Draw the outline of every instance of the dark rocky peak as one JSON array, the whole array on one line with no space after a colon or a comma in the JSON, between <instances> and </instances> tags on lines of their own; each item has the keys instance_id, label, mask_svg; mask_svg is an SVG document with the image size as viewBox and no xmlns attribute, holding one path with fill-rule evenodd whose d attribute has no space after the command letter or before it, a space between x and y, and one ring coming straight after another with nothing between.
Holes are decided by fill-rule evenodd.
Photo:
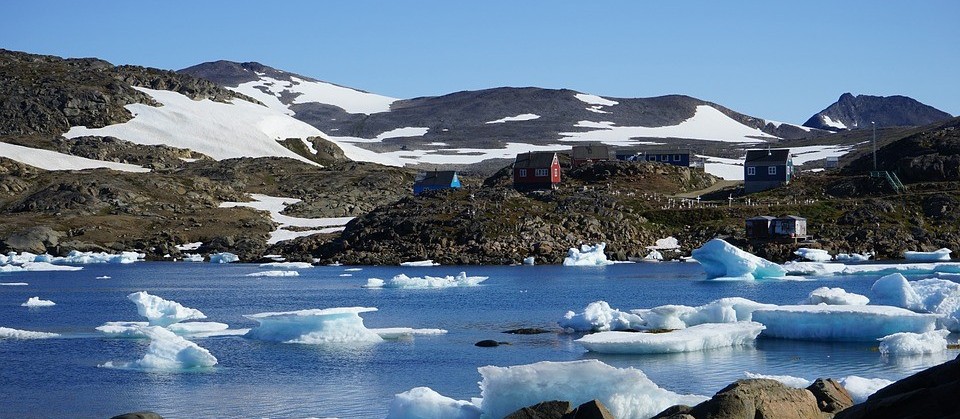
<instances>
[{"instance_id":1,"label":"dark rocky peak","mask_svg":"<svg viewBox=\"0 0 960 419\"><path fill-rule=\"evenodd\" d=\"M917 126L929 124L948 119L951 115L908 97L899 95L887 96L854 95L850 93L843 93L836 102L820 112L814 115L803 124L808 127L837 131L871 127L871 123L875 123L878 128L900 126Z\"/></svg>"},{"instance_id":2,"label":"dark rocky peak","mask_svg":"<svg viewBox=\"0 0 960 419\"><path fill-rule=\"evenodd\" d=\"M259 80L261 75L279 80L291 81L293 77L303 80L312 81L318 81L312 78L276 69L257 62L246 62L242 63L224 60L203 63L179 70L178 73L185 74L211 81L223 86L236 87L243 83Z\"/></svg>"}]
</instances>

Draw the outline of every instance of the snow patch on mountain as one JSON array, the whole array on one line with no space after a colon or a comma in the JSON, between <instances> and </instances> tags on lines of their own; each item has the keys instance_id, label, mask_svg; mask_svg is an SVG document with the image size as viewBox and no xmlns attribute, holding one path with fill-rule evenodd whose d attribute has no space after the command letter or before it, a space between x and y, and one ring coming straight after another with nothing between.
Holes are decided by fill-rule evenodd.
<instances>
[{"instance_id":1,"label":"snow patch on mountain","mask_svg":"<svg viewBox=\"0 0 960 419\"><path fill-rule=\"evenodd\" d=\"M610 106L620 104L618 102L611 100L595 95L579 93L575 95L577 99L591 105Z\"/></svg>"},{"instance_id":2,"label":"snow patch on mountain","mask_svg":"<svg viewBox=\"0 0 960 419\"><path fill-rule=\"evenodd\" d=\"M106 168L120 171L140 173L150 171L150 169L135 165L129 164L96 160L61 153L49 150L38 149L0 142L0 157L4 157L45 170L78 170L98 168Z\"/></svg>"},{"instance_id":3,"label":"snow patch on mountain","mask_svg":"<svg viewBox=\"0 0 960 419\"><path fill-rule=\"evenodd\" d=\"M677 125L657 127L643 127L617 126L613 123L608 121L597 122L591 121L580 121L575 127L592 129L584 132L562 132L560 141L598 141L609 145L620 146L632 146L640 144L649 144L632 139L635 138L684 138L711 141L742 143L760 143L778 138L765 133L757 128L749 127L736 121L713 107L706 105L701 105L696 108L695 115Z\"/></svg>"},{"instance_id":4,"label":"snow patch on mountain","mask_svg":"<svg viewBox=\"0 0 960 419\"><path fill-rule=\"evenodd\" d=\"M842 122L838 120L835 121L825 114L821 114L821 119L824 125L830 127L840 129L848 129L848 127Z\"/></svg>"},{"instance_id":5,"label":"snow patch on mountain","mask_svg":"<svg viewBox=\"0 0 960 419\"><path fill-rule=\"evenodd\" d=\"M767 124L771 124L776 128L780 128L780 126L785 125L803 130L807 132L811 132L812 128L794 124L781 122L772 120L764 119L766 120L762 120Z\"/></svg>"},{"instance_id":6,"label":"snow patch on mountain","mask_svg":"<svg viewBox=\"0 0 960 419\"><path fill-rule=\"evenodd\" d=\"M491 121L486 122L486 124L496 124L508 122L521 121L534 120L540 118L540 116L535 114L528 113L510 117L505 117L497 120Z\"/></svg>"},{"instance_id":7,"label":"snow patch on mountain","mask_svg":"<svg viewBox=\"0 0 960 419\"><path fill-rule=\"evenodd\" d=\"M289 115L294 113L278 99L283 95L293 96L292 104L315 103L327 104L338 107L351 114L368 114L390 111L390 105L398 99L361 91L324 82L306 80L296 77L290 77L289 81L276 79L259 74L259 80L244 83L230 89L255 98L272 108L283 111Z\"/></svg>"}]
</instances>

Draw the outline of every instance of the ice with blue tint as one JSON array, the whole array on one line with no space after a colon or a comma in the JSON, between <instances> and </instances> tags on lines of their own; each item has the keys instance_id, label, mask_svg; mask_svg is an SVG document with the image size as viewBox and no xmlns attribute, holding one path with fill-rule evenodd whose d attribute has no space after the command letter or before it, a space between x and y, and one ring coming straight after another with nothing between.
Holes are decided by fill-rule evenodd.
<instances>
[{"instance_id":1,"label":"ice with blue tint","mask_svg":"<svg viewBox=\"0 0 960 419\"><path fill-rule=\"evenodd\" d=\"M721 239L712 239L699 248L692 251L692 257L698 261L706 272L708 279L735 279L748 280L779 277L783 277L787 272L784 268L777 264L751 254L732 245Z\"/></svg>"},{"instance_id":2,"label":"ice with blue tint","mask_svg":"<svg viewBox=\"0 0 960 419\"><path fill-rule=\"evenodd\" d=\"M59 337L60 335L56 333L40 332L16 329L4 327L0 327L0 339L16 339L20 340L37 339L43 339Z\"/></svg>"},{"instance_id":3,"label":"ice with blue tint","mask_svg":"<svg viewBox=\"0 0 960 419\"><path fill-rule=\"evenodd\" d=\"M295 277L299 276L299 272L294 270L272 270L268 271L264 271L249 273L244 276L251 277Z\"/></svg>"},{"instance_id":4,"label":"ice with blue tint","mask_svg":"<svg viewBox=\"0 0 960 419\"><path fill-rule=\"evenodd\" d=\"M924 262L949 261L950 259L951 250L947 248L942 248L938 250L930 252L912 251L905 251L903 255L905 259L909 261Z\"/></svg>"},{"instance_id":5,"label":"ice with blue tint","mask_svg":"<svg viewBox=\"0 0 960 419\"><path fill-rule=\"evenodd\" d=\"M285 269L293 270L296 269L309 269L314 267L311 263L303 262L271 262L269 263L263 263L259 265L262 268Z\"/></svg>"},{"instance_id":6,"label":"ice with blue tint","mask_svg":"<svg viewBox=\"0 0 960 419\"><path fill-rule=\"evenodd\" d=\"M588 304L584 311L580 313L569 311L558 321L559 327L579 332L596 331L625 330L644 328L645 326L644 320L638 315L611 308L607 302L603 301L597 301Z\"/></svg>"},{"instance_id":7,"label":"ice with blue tint","mask_svg":"<svg viewBox=\"0 0 960 419\"><path fill-rule=\"evenodd\" d=\"M271 312L248 315L243 316L256 321L260 324L248 332L245 336L252 339L289 343L314 344L369 343L379 342L383 340L378 334L364 326L360 313L378 311L374 307L339 307L324 309L313 309L285 312Z\"/></svg>"},{"instance_id":8,"label":"ice with blue tint","mask_svg":"<svg viewBox=\"0 0 960 419\"><path fill-rule=\"evenodd\" d=\"M822 304L833 305L869 305L870 299L863 295L848 292L841 288L820 287L810 292L807 298L801 302L801 304L812 305Z\"/></svg>"},{"instance_id":9,"label":"ice with blue tint","mask_svg":"<svg viewBox=\"0 0 960 419\"><path fill-rule=\"evenodd\" d=\"M856 253L839 253L835 256L835 260L841 262L864 262L868 260L873 256L872 253L867 252L862 254Z\"/></svg>"},{"instance_id":10,"label":"ice with blue tint","mask_svg":"<svg viewBox=\"0 0 960 419\"><path fill-rule=\"evenodd\" d=\"M651 309L643 309L631 310L631 313L636 314L642 317L644 327L648 329L680 329L706 323L723 323L751 321L753 312L758 309L776 307L775 305L758 303L741 297L729 297L716 300L701 306L693 307L681 305L666 305L655 307Z\"/></svg>"},{"instance_id":11,"label":"ice with blue tint","mask_svg":"<svg viewBox=\"0 0 960 419\"><path fill-rule=\"evenodd\" d=\"M146 353L140 360L129 362L107 362L100 367L153 371L155 370L168 371L187 370L212 367L219 361L207 350L162 327L156 326L142 327L141 333L151 340Z\"/></svg>"},{"instance_id":12,"label":"ice with blue tint","mask_svg":"<svg viewBox=\"0 0 960 419\"><path fill-rule=\"evenodd\" d=\"M26 307L32 308L41 307L47 307L56 305L54 301L41 299L38 297L30 297L27 301L21 304L21 306Z\"/></svg>"},{"instance_id":13,"label":"ice with blue tint","mask_svg":"<svg viewBox=\"0 0 960 419\"><path fill-rule=\"evenodd\" d=\"M409 277L404 274L399 274L388 280L384 280L377 278L369 278L367 284L362 287L367 288L397 288L418 289L437 288L470 287L477 286L489 277L483 276L467 276L465 272L460 272L457 276L433 277L434 276L414 277Z\"/></svg>"},{"instance_id":14,"label":"ice with blue tint","mask_svg":"<svg viewBox=\"0 0 960 419\"><path fill-rule=\"evenodd\" d=\"M387 419L425 419L429 418L470 419L479 419L482 415L479 407L468 401L459 401L442 395L428 387L417 387L396 395L390 405Z\"/></svg>"},{"instance_id":15,"label":"ice with blue tint","mask_svg":"<svg viewBox=\"0 0 960 419\"><path fill-rule=\"evenodd\" d=\"M880 343L879 348L880 353L884 355L919 355L939 353L946 350L948 343L945 337L951 333L947 330L940 329L920 334L903 332L889 335L879 339Z\"/></svg>"},{"instance_id":16,"label":"ice with blue tint","mask_svg":"<svg viewBox=\"0 0 960 419\"><path fill-rule=\"evenodd\" d=\"M127 298L136 304L139 315L146 317L151 326L168 326L186 320L203 319L207 317L199 310L186 307L174 301L169 301L157 296L151 295L143 291L128 294Z\"/></svg>"},{"instance_id":17,"label":"ice with blue tint","mask_svg":"<svg viewBox=\"0 0 960 419\"><path fill-rule=\"evenodd\" d=\"M908 281L902 274L895 273L880 278L872 285L871 292L874 302L908 309L913 311L927 313L934 313L941 316L940 325L953 332L960 332L960 284L947 279L931 278L914 281Z\"/></svg>"},{"instance_id":18,"label":"ice with blue tint","mask_svg":"<svg viewBox=\"0 0 960 419\"><path fill-rule=\"evenodd\" d=\"M793 253L805 260L816 262L827 262L832 260L833 258L826 250L820 249L804 248L800 248Z\"/></svg>"},{"instance_id":19,"label":"ice with blue tint","mask_svg":"<svg viewBox=\"0 0 960 419\"><path fill-rule=\"evenodd\" d=\"M759 309L753 312L753 320L767 326L762 335L766 337L811 340L836 341L871 341L894 333L905 332L923 333L936 329L938 316L931 314L919 314L902 308L886 306L816 305L799 305L795 306L778 306L774 308Z\"/></svg>"},{"instance_id":20,"label":"ice with blue tint","mask_svg":"<svg viewBox=\"0 0 960 419\"><path fill-rule=\"evenodd\" d=\"M234 263L239 261L239 257L235 254L228 252L223 252L219 253L215 253L210 255L210 263L217 263L221 264L228 263Z\"/></svg>"},{"instance_id":21,"label":"ice with blue tint","mask_svg":"<svg viewBox=\"0 0 960 419\"><path fill-rule=\"evenodd\" d=\"M734 346L751 345L764 328L762 324L754 322L734 322L736 323L702 324L678 330L660 333L646 333L611 331L596 333L585 336L575 341L591 352L614 354L647 354L692 352Z\"/></svg>"},{"instance_id":22,"label":"ice with blue tint","mask_svg":"<svg viewBox=\"0 0 960 419\"><path fill-rule=\"evenodd\" d=\"M607 243L600 243L595 245L582 244L580 249L574 248L569 248L567 257L563 261L563 266L602 266L615 263L608 260L604 252Z\"/></svg>"},{"instance_id":23,"label":"ice with blue tint","mask_svg":"<svg viewBox=\"0 0 960 419\"><path fill-rule=\"evenodd\" d=\"M679 404L696 405L708 398L696 395L681 395L662 388L649 379L642 371L634 368L616 368L597 360L580 360L567 362L539 362L531 364L505 367L487 366L478 369L483 378L480 384L482 400L480 404L484 417L501 418L521 408L550 400L565 400L576 406L595 399L600 400L615 418L648 418L671 406Z\"/></svg>"},{"instance_id":24,"label":"ice with blue tint","mask_svg":"<svg viewBox=\"0 0 960 419\"><path fill-rule=\"evenodd\" d=\"M146 254L130 251L122 252L119 254L111 254L103 252L82 252L74 250L64 257L54 257L50 262L57 263L82 264L115 263L120 264L128 264L143 260Z\"/></svg>"}]
</instances>

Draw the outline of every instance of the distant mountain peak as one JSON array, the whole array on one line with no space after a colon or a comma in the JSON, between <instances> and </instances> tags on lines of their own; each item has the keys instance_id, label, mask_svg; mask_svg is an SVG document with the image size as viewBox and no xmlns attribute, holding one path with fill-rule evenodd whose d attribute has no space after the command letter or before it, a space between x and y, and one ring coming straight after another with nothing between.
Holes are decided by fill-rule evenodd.
<instances>
[{"instance_id":1,"label":"distant mountain peak","mask_svg":"<svg viewBox=\"0 0 960 419\"><path fill-rule=\"evenodd\" d=\"M869 127L873 122L878 127L903 126L916 126L929 124L951 118L951 115L906 96L897 95L889 96L854 95L848 92L842 94L836 102L807 120L803 125L807 127L834 131L847 130Z\"/></svg>"}]
</instances>

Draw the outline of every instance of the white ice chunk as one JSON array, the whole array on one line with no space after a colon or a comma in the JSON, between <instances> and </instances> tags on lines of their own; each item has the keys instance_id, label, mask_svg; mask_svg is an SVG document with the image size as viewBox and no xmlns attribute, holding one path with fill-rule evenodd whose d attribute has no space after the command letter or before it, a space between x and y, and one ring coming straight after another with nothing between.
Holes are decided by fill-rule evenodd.
<instances>
[{"instance_id":1,"label":"white ice chunk","mask_svg":"<svg viewBox=\"0 0 960 419\"><path fill-rule=\"evenodd\" d=\"M217 364L217 359L207 350L185 339L162 327L156 326L142 327L142 333L151 339L147 352L141 359L127 363L119 363L107 362L101 367L147 370L186 370L211 367Z\"/></svg>"},{"instance_id":2,"label":"white ice chunk","mask_svg":"<svg viewBox=\"0 0 960 419\"><path fill-rule=\"evenodd\" d=\"M198 249L202 246L203 242L191 242L193 243L188 243L180 245L175 246L178 250L183 251L193 251Z\"/></svg>"},{"instance_id":3,"label":"white ice chunk","mask_svg":"<svg viewBox=\"0 0 960 419\"><path fill-rule=\"evenodd\" d=\"M934 330L923 334L903 332L892 334L879 339L880 343L879 348L880 353L884 355L917 355L939 353L947 350L947 342L946 337L950 332L947 330Z\"/></svg>"},{"instance_id":4,"label":"white ice chunk","mask_svg":"<svg viewBox=\"0 0 960 419\"><path fill-rule=\"evenodd\" d=\"M30 284L23 282L2 282L4 283L0 283L0 286L27 286Z\"/></svg>"},{"instance_id":5,"label":"white ice chunk","mask_svg":"<svg viewBox=\"0 0 960 419\"><path fill-rule=\"evenodd\" d=\"M595 245L582 244L580 249L570 248L566 257L563 262L563 266L602 266L614 263L609 261L604 253L606 243L600 243Z\"/></svg>"},{"instance_id":6,"label":"white ice chunk","mask_svg":"<svg viewBox=\"0 0 960 419\"><path fill-rule=\"evenodd\" d=\"M479 407L467 401L459 401L441 395L428 387L417 387L396 395L390 405L387 419L409 419L416 418L429 419L433 418L438 419L444 418L455 419L480 419L481 411Z\"/></svg>"},{"instance_id":7,"label":"white ice chunk","mask_svg":"<svg viewBox=\"0 0 960 419\"><path fill-rule=\"evenodd\" d=\"M800 304L813 305L821 304L834 305L866 305L870 302L869 298L863 295L848 292L841 288L820 287L810 292L809 296Z\"/></svg>"},{"instance_id":8,"label":"white ice chunk","mask_svg":"<svg viewBox=\"0 0 960 419\"><path fill-rule=\"evenodd\" d=\"M467 276L465 272L461 272L455 277L450 275L443 277L423 276L425 277L409 277L403 274L397 275L390 279L385 281L377 278L370 278L364 287L369 288L395 288L418 289L437 288L468 287L477 286L489 277L483 276Z\"/></svg>"},{"instance_id":9,"label":"white ice chunk","mask_svg":"<svg viewBox=\"0 0 960 419\"><path fill-rule=\"evenodd\" d=\"M821 249L800 248L794 252L794 254L804 259L815 262L827 262L833 259L831 255L825 250Z\"/></svg>"},{"instance_id":10,"label":"white ice chunk","mask_svg":"<svg viewBox=\"0 0 960 419\"><path fill-rule=\"evenodd\" d=\"M775 380L789 387L798 388L805 388L810 386L813 382L810 380L798 377L786 375L768 375L745 372L745 376L751 379L770 379Z\"/></svg>"},{"instance_id":11,"label":"white ice chunk","mask_svg":"<svg viewBox=\"0 0 960 419\"><path fill-rule=\"evenodd\" d=\"M272 270L270 271L264 271L249 273L244 276L251 277L294 277L299 276L299 271L283 270Z\"/></svg>"},{"instance_id":12,"label":"white ice chunk","mask_svg":"<svg viewBox=\"0 0 960 419\"><path fill-rule=\"evenodd\" d=\"M285 269L291 270L302 269L309 269L314 267L311 263L303 262L272 262L270 263L265 263L258 265L262 268Z\"/></svg>"},{"instance_id":13,"label":"white ice chunk","mask_svg":"<svg viewBox=\"0 0 960 419\"><path fill-rule=\"evenodd\" d=\"M847 264L839 263L809 262L799 261L788 261L782 265L789 275L820 276L827 276L844 273L847 268Z\"/></svg>"},{"instance_id":14,"label":"white ice chunk","mask_svg":"<svg viewBox=\"0 0 960 419\"><path fill-rule=\"evenodd\" d=\"M611 331L597 333L584 336L576 341L592 352L615 354L642 354L692 352L732 346L739 346L752 344L764 328L762 324L754 322L738 322L734 323L710 324L702 324L683 329L662 333L646 333Z\"/></svg>"},{"instance_id":15,"label":"white ice chunk","mask_svg":"<svg viewBox=\"0 0 960 419\"><path fill-rule=\"evenodd\" d=\"M223 252L219 253L215 253L210 255L210 263L234 263L239 261L239 257L235 254L228 252Z\"/></svg>"},{"instance_id":16,"label":"white ice chunk","mask_svg":"<svg viewBox=\"0 0 960 419\"><path fill-rule=\"evenodd\" d=\"M111 277L106 275L101 275L94 278L100 280L111 279Z\"/></svg>"},{"instance_id":17,"label":"white ice chunk","mask_svg":"<svg viewBox=\"0 0 960 419\"><path fill-rule=\"evenodd\" d=\"M897 272L883 277L877 280L871 289L875 302L900 307L919 312L934 313L942 316L940 321L942 326L953 332L960 332L960 284L946 279L931 278L915 281L907 281L905 277Z\"/></svg>"},{"instance_id":18,"label":"white ice chunk","mask_svg":"<svg viewBox=\"0 0 960 419\"><path fill-rule=\"evenodd\" d=\"M112 263L123 264L127 264L141 261L145 258L145 254L131 251L122 252L119 254L111 254L104 252L82 252L74 250L64 257L55 257L52 261L58 263L83 264Z\"/></svg>"},{"instance_id":19,"label":"white ice chunk","mask_svg":"<svg viewBox=\"0 0 960 419\"><path fill-rule=\"evenodd\" d=\"M661 239L657 239L654 246L646 246L647 249L654 250L675 250L680 248L678 240L672 236L668 236L667 238Z\"/></svg>"},{"instance_id":20,"label":"white ice chunk","mask_svg":"<svg viewBox=\"0 0 960 419\"><path fill-rule=\"evenodd\" d=\"M588 304L583 313L575 313L569 310L558 323L560 327L582 332L591 331L627 330L645 327L643 319L637 315L611 308L607 302L603 301L598 301Z\"/></svg>"},{"instance_id":21,"label":"white ice chunk","mask_svg":"<svg viewBox=\"0 0 960 419\"><path fill-rule=\"evenodd\" d=\"M183 260L187 262L203 262L205 257L201 254L194 254L188 253L183 255Z\"/></svg>"},{"instance_id":22,"label":"white ice chunk","mask_svg":"<svg viewBox=\"0 0 960 419\"><path fill-rule=\"evenodd\" d=\"M893 383L893 381L878 378L874 379L865 378L857 376L848 376L837 381L847 390L855 404L863 403L871 395L877 391Z\"/></svg>"},{"instance_id":23,"label":"white ice chunk","mask_svg":"<svg viewBox=\"0 0 960 419\"><path fill-rule=\"evenodd\" d=\"M419 261L409 261L400 263L400 266L409 267L421 267L438 266L441 264L433 262L433 260L423 260Z\"/></svg>"},{"instance_id":24,"label":"white ice chunk","mask_svg":"<svg viewBox=\"0 0 960 419\"><path fill-rule=\"evenodd\" d=\"M480 384L482 397L481 408L485 417L501 418L521 408L549 400L565 400L577 405L596 399L600 400L615 418L645 418L650 417L675 404L695 405L707 399L703 396L677 394L659 387L640 370L632 368L615 368L597 360L581 360L568 362L540 362L532 364L507 367L487 366L478 369L483 378Z\"/></svg>"},{"instance_id":25,"label":"white ice chunk","mask_svg":"<svg viewBox=\"0 0 960 419\"><path fill-rule=\"evenodd\" d=\"M931 252L909 251L905 251L903 256L907 261L924 262L948 261L951 260L950 254L953 252L947 248L942 248L938 250Z\"/></svg>"},{"instance_id":26,"label":"white ice chunk","mask_svg":"<svg viewBox=\"0 0 960 419\"><path fill-rule=\"evenodd\" d=\"M149 322L134 322L117 321L113 322L108 322L95 328L102 333L110 335L115 335L119 337L145 337L144 328L149 326Z\"/></svg>"},{"instance_id":27,"label":"white ice chunk","mask_svg":"<svg viewBox=\"0 0 960 419\"><path fill-rule=\"evenodd\" d=\"M377 328L369 329L384 339L392 340L421 335L437 335L446 334L448 330L440 329L418 329L402 327L395 328Z\"/></svg>"},{"instance_id":28,"label":"white ice chunk","mask_svg":"<svg viewBox=\"0 0 960 419\"><path fill-rule=\"evenodd\" d=\"M26 307L44 307L53 306L57 304L50 300L43 300L38 297L30 297L27 301L21 304L21 306Z\"/></svg>"},{"instance_id":29,"label":"white ice chunk","mask_svg":"<svg viewBox=\"0 0 960 419\"><path fill-rule=\"evenodd\" d=\"M185 307L175 301L171 301L140 291L128 295L127 298L136 304L139 314L147 318L151 326L166 326L186 320L203 319L207 317L199 310Z\"/></svg>"},{"instance_id":30,"label":"white ice chunk","mask_svg":"<svg viewBox=\"0 0 960 419\"><path fill-rule=\"evenodd\" d=\"M526 265L531 266L535 265L535 258L534 256L530 256L523 259L523 265Z\"/></svg>"},{"instance_id":31,"label":"white ice chunk","mask_svg":"<svg viewBox=\"0 0 960 419\"><path fill-rule=\"evenodd\" d=\"M207 334L221 332L228 329L229 325L217 322L182 322L169 325L167 329L178 335L190 335Z\"/></svg>"},{"instance_id":32,"label":"white ice chunk","mask_svg":"<svg viewBox=\"0 0 960 419\"><path fill-rule=\"evenodd\" d=\"M796 339L836 341L868 341L899 332L907 332L922 333L934 330L938 315L918 314L902 308L885 306L817 305L801 305L799 306L780 306L770 309L759 309L753 312L753 320L761 323L767 327L763 332L763 336Z\"/></svg>"},{"instance_id":33,"label":"white ice chunk","mask_svg":"<svg viewBox=\"0 0 960 419\"><path fill-rule=\"evenodd\" d=\"M917 311L923 309L921 298L902 274L898 273L894 273L880 278L871 286L871 294L874 304L895 306Z\"/></svg>"},{"instance_id":34,"label":"white ice chunk","mask_svg":"<svg viewBox=\"0 0 960 419\"><path fill-rule=\"evenodd\" d=\"M4 327L0 327L0 339L18 339L22 340L33 339L42 339L59 337L60 335L56 333L39 332L16 329Z\"/></svg>"},{"instance_id":35,"label":"white ice chunk","mask_svg":"<svg viewBox=\"0 0 960 419\"><path fill-rule=\"evenodd\" d=\"M869 260L873 255L870 253L865 253L861 254L855 253L839 253L835 256L835 260L841 262L863 262Z\"/></svg>"},{"instance_id":36,"label":"white ice chunk","mask_svg":"<svg viewBox=\"0 0 960 419\"><path fill-rule=\"evenodd\" d=\"M779 265L746 252L732 245L721 239L712 239L699 248L692 251L692 256L700 262L707 274L707 279L722 278L730 278L757 279L776 277L783 277L787 271Z\"/></svg>"},{"instance_id":37,"label":"white ice chunk","mask_svg":"<svg viewBox=\"0 0 960 419\"><path fill-rule=\"evenodd\" d=\"M753 312L758 309L765 308L776 308L776 305L758 303L741 297L729 297L716 300L701 306L693 307L678 305L665 305L649 309L631 310L631 312L642 317L647 329L668 329L673 330L706 323L725 323L751 321Z\"/></svg>"},{"instance_id":38,"label":"white ice chunk","mask_svg":"<svg viewBox=\"0 0 960 419\"><path fill-rule=\"evenodd\" d=\"M376 333L365 327L359 313L376 311L376 308L360 307L345 307L341 308L315 309L286 312L271 312L243 316L258 322L259 326L250 330L245 336L255 339L288 343L319 344L336 343L369 343L382 341L381 337Z\"/></svg>"},{"instance_id":39,"label":"white ice chunk","mask_svg":"<svg viewBox=\"0 0 960 419\"><path fill-rule=\"evenodd\" d=\"M643 259L644 261L649 262L657 262L665 260L663 256L659 251L655 250L651 250Z\"/></svg>"},{"instance_id":40,"label":"white ice chunk","mask_svg":"<svg viewBox=\"0 0 960 419\"><path fill-rule=\"evenodd\" d=\"M55 265L48 262L25 262L18 265L11 264L5 265L0 265L0 272L24 272L31 271L29 272L40 271L75 271L82 270L82 267Z\"/></svg>"}]
</instances>

